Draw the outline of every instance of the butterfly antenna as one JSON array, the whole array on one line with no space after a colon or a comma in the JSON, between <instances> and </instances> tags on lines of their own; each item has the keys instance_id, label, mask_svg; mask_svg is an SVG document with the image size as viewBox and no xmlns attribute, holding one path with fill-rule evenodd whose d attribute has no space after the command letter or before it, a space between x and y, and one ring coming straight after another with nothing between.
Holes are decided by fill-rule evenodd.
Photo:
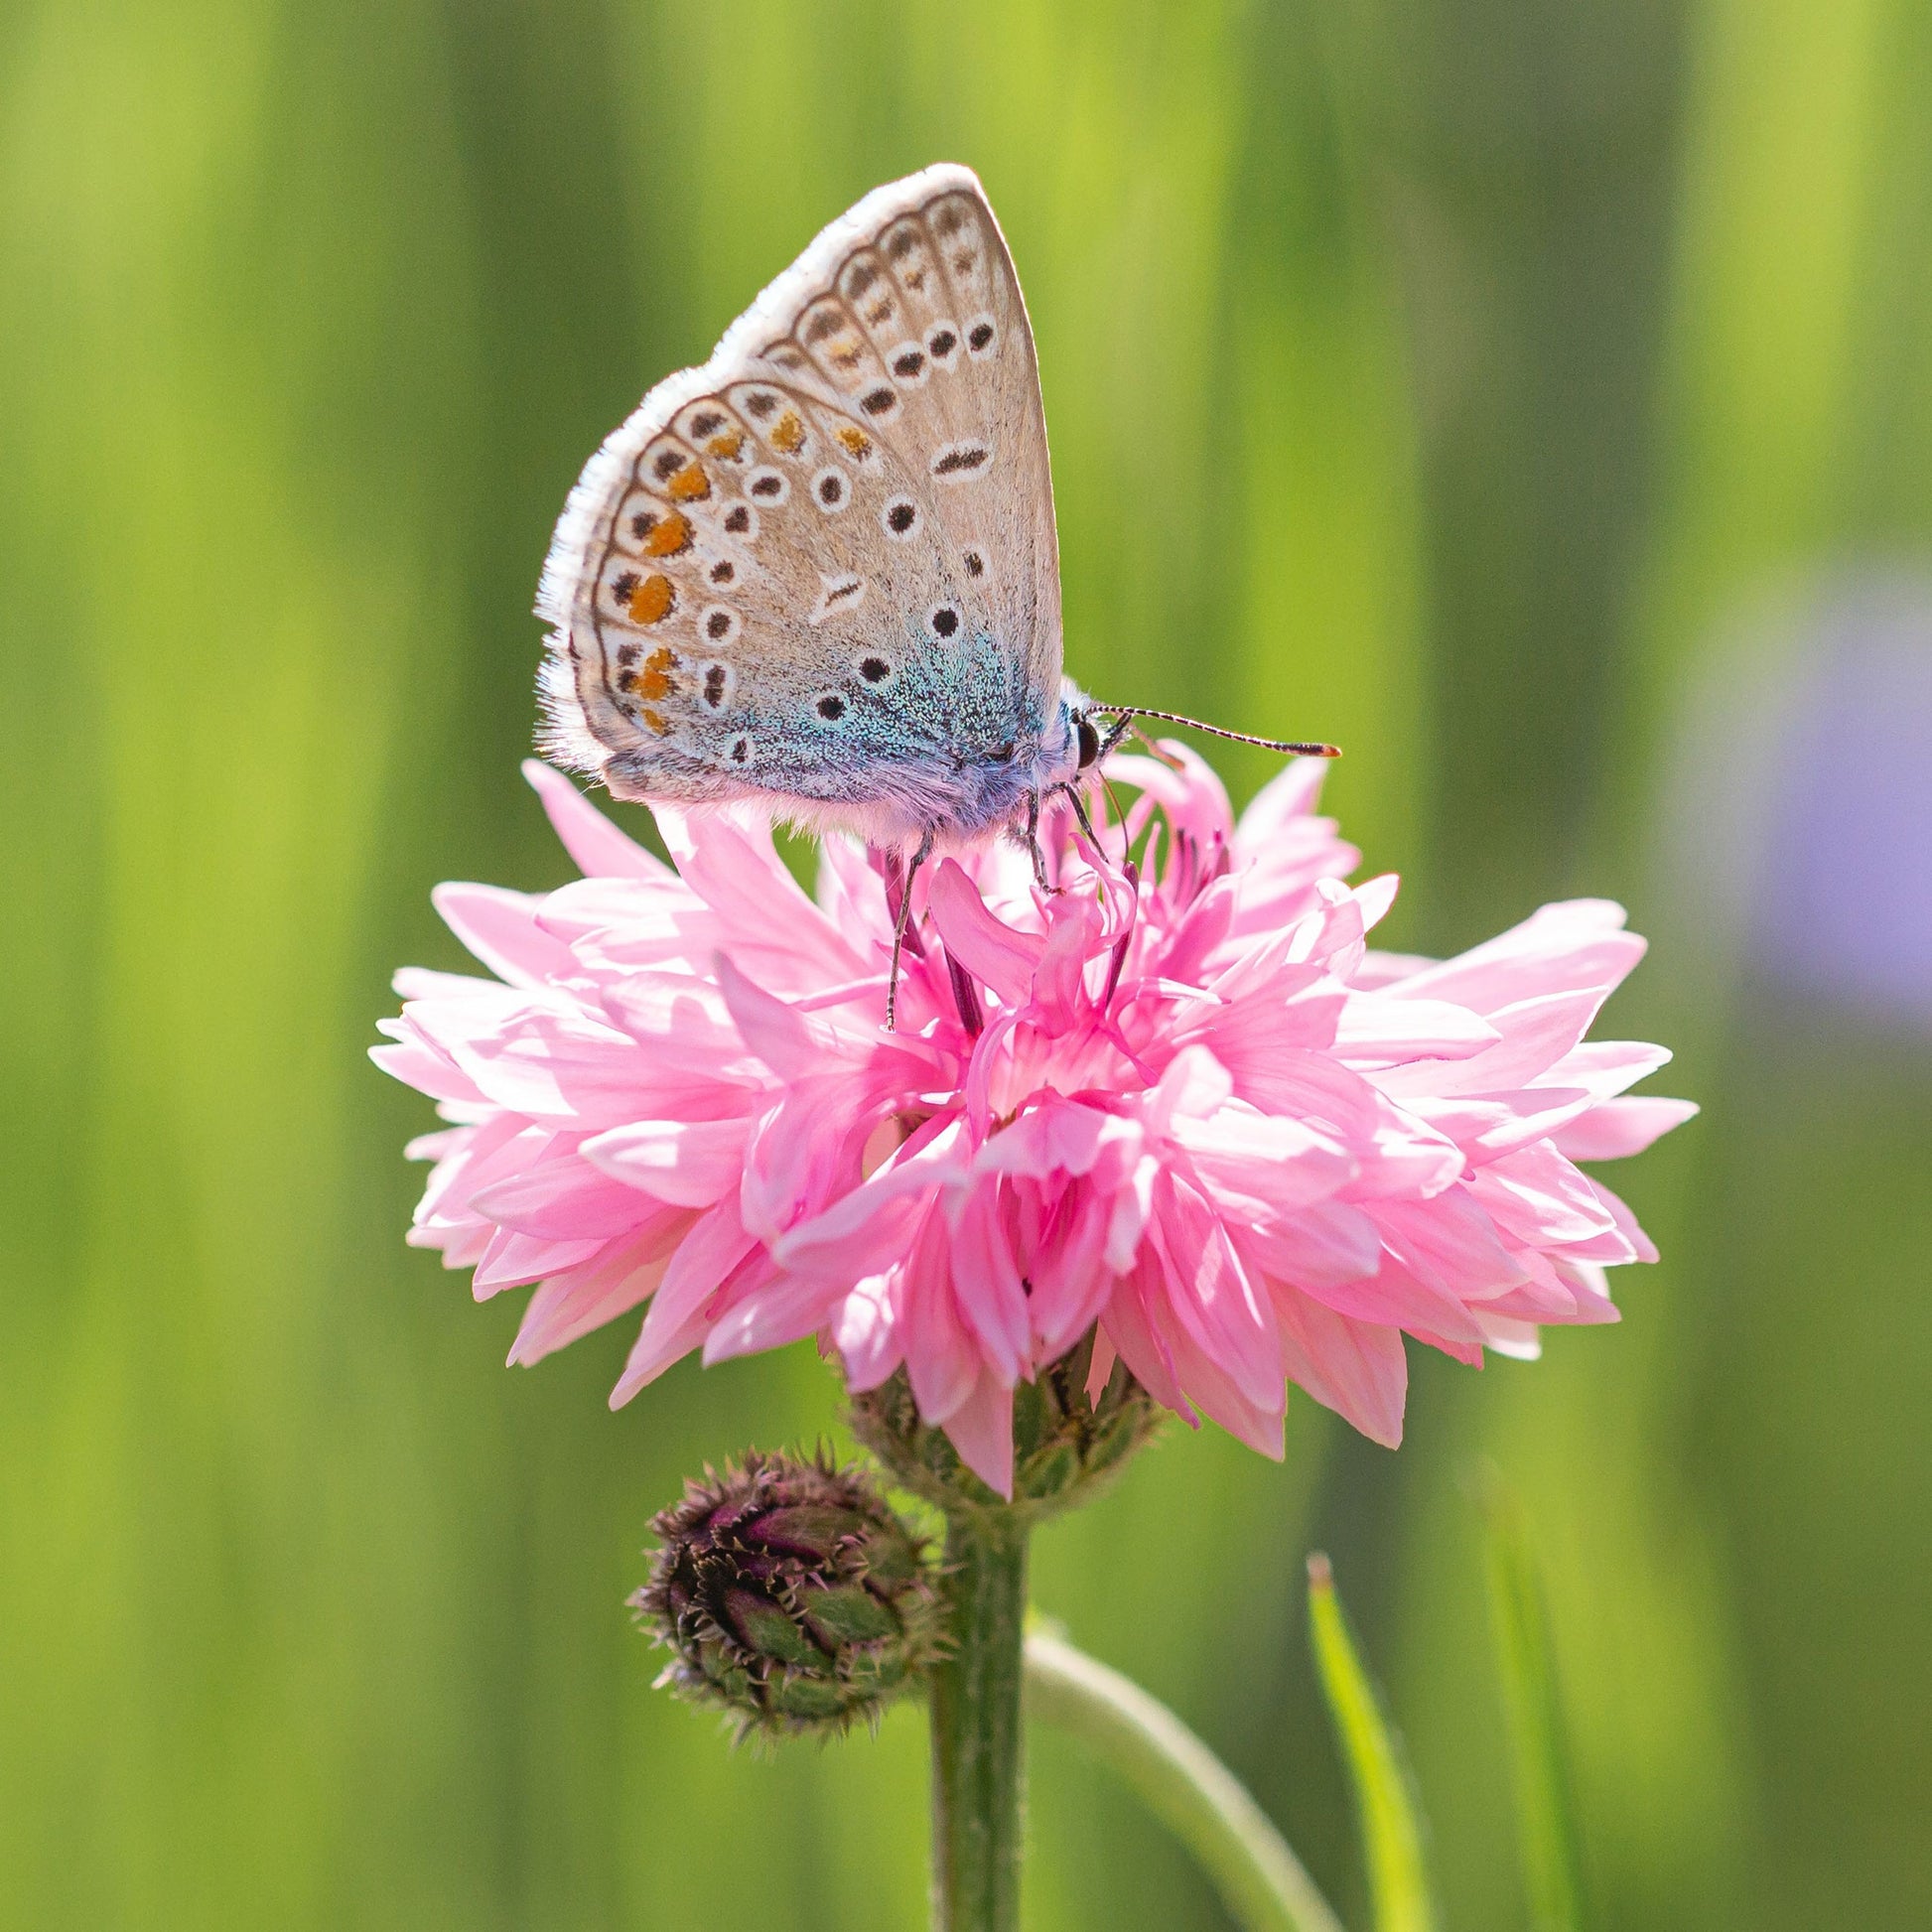
<instances>
[{"instance_id":1,"label":"butterfly antenna","mask_svg":"<svg viewBox=\"0 0 1932 1932\"><path fill-rule=\"evenodd\" d=\"M1108 704L1094 704L1094 710L1112 715L1123 723L1136 718L1152 719L1199 731L1215 737L1252 746L1286 756L1301 756L1337 759L1341 754L1338 747L1327 743L1279 741L1224 728L1172 712L1142 707L1119 707Z\"/></svg>"},{"instance_id":2,"label":"butterfly antenna","mask_svg":"<svg viewBox=\"0 0 1932 1932\"><path fill-rule=\"evenodd\" d=\"M1122 862L1123 868L1131 862L1132 848L1132 834L1128 827L1126 812L1121 808L1118 797L1104 771L1100 773L1102 786L1114 816L1121 825L1123 833L1123 847Z\"/></svg>"}]
</instances>

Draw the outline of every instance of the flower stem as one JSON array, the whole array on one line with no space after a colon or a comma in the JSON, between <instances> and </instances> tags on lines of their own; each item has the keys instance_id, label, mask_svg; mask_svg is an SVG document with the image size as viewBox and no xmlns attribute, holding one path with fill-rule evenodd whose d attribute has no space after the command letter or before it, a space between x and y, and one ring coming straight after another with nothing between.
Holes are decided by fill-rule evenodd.
<instances>
[{"instance_id":1,"label":"flower stem","mask_svg":"<svg viewBox=\"0 0 1932 1932\"><path fill-rule=\"evenodd\" d=\"M974 1510L949 1517L946 1554L949 1614L947 1654L931 1673L933 1923L936 1932L1018 1932L1025 1736L1021 1706L1023 1634L1027 1595L1027 1526L1005 1511Z\"/></svg>"},{"instance_id":2,"label":"flower stem","mask_svg":"<svg viewBox=\"0 0 1932 1932\"><path fill-rule=\"evenodd\" d=\"M1184 1842L1211 1878L1233 1917L1248 1932L1343 1932L1342 1924L1276 1828L1233 1774L1172 1712L1140 1687L1056 1636L1035 1629L1025 1640L1025 1674L1029 1709L1078 1738L1115 1767L1145 1801Z\"/></svg>"}]
</instances>

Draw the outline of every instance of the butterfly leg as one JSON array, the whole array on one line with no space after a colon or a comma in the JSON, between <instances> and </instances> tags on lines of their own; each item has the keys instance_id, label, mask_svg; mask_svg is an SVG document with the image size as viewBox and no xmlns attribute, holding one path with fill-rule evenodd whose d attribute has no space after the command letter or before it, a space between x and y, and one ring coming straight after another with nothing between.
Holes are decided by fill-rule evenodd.
<instances>
[{"instance_id":1,"label":"butterfly leg","mask_svg":"<svg viewBox=\"0 0 1932 1932\"><path fill-rule=\"evenodd\" d=\"M904 874L895 917L886 1017L886 1031L896 1031L897 993L901 954L911 915L913 882L919 869L931 854L934 841L933 833L929 828L924 834Z\"/></svg>"},{"instance_id":2,"label":"butterfly leg","mask_svg":"<svg viewBox=\"0 0 1932 1932\"><path fill-rule=\"evenodd\" d=\"M1072 782L1064 782L1054 788L1066 794L1080 828L1098 856L1105 858L1105 850L1092 823L1076 784Z\"/></svg>"},{"instance_id":3,"label":"butterfly leg","mask_svg":"<svg viewBox=\"0 0 1932 1932\"><path fill-rule=\"evenodd\" d=\"M1028 795L1028 815L1025 839L1031 858L1035 883L1042 893L1049 889L1043 853L1037 837L1041 802L1039 791L1035 790Z\"/></svg>"}]
</instances>

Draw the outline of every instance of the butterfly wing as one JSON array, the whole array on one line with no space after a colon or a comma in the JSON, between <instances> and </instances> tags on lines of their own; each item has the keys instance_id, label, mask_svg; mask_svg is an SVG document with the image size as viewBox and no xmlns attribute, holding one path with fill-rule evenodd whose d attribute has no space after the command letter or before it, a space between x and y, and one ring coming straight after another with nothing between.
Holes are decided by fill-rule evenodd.
<instances>
[{"instance_id":1,"label":"butterfly wing","mask_svg":"<svg viewBox=\"0 0 1932 1932\"><path fill-rule=\"evenodd\" d=\"M1034 341L1007 246L975 176L942 165L876 191L822 234L728 333L707 364L661 382L591 461L571 495L546 564L537 610L554 627L543 677L547 751L628 797L700 801L762 796L793 815L893 838L932 827L970 833L1007 820L1043 765L1064 759L1059 589L1050 478Z\"/></svg>"}]
</instances>

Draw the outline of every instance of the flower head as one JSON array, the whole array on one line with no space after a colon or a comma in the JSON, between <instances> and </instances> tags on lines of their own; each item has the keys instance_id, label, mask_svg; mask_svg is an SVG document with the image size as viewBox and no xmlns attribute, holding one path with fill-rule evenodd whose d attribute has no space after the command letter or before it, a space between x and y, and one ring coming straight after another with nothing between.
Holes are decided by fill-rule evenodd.
<instances>
[{"instance_id":1,"label":"flower head","mask_svg":"<svg viewBox=\"0 0 1932 1932\"><path fill-rule=\"evenodd\" d=\"M916 1687L939 1648L942 1605L919 1538L899 1521L861 1469L840 1469L822 1454L816 1460L757 1454L687 1487L684 1498L652 1521L662 1545L654 1555L650 1580L631 1599L641 1621L674 1656L659 1680L688 1700L722 1709L743 1734L839 1730L858 1721L874 1723L891 1699Z\"/></svg>"},{"instance_id":2,"label":"flower head","mask_svg":"<svg viewBox=\"0 0 1932 1932\"><path fill-rule=\"evenodd\" d=\"M1014 1390L1089 1335L1096 1393L1120 1361L1160 1403L1279 1455L1287 1383L1295 1383L1381 1443L1399 1440L1406 1388L1405 1333L1473 1364L1488 1350L1534 1355L1539 1324L1614 1320L1604 1269L1655 1255L1624 1203L1577 1165L1636 1153L1696 1109L1624 1091L1670 1056L1650 1044L1584 1040L1598 1008L1644 951L1613 903L1569 900L1445 963L1371 951L1366 938L1396 896L1392 877L1346 886L1359 858L1313 810L1322 766L1291 764L1235 822L1220 782L1195 756L1173 744L1157 759L1115 758L1108 773L1139 796L1104 844L1136 843L1138 864L1101 858L1060 809L1041 824L1050 887L1036 890L1026 853L998 844L942 860L917 879L895 1034L882 1029L897 873L851 844L827 841L815 899L795 886L763 827L728 813L655 812L672 866L636 846L547 766L526 767L584 880L542 897L457 884L438 889L438 909L494 980L406 970L379 1064L438 1099L451 1126L410 1149L436 1163L410 1238L473 1270L477 1295L537 1283L510 1359L527 1363L647 1301L615 1405L694 1348L709 1362L817 1334L861 1392L904 1371L920 1415L995 1491L1012 1493Z\"/></svg>"}]
</instances>

